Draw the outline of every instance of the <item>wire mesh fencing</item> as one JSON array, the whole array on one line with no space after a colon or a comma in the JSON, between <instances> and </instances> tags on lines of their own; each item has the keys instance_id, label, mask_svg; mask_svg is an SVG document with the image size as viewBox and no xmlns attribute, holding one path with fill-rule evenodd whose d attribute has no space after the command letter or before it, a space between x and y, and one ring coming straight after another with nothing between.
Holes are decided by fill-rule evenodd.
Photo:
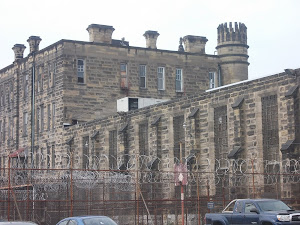
<instances>
[{"instance_id":1,"label":"wire mesh fencing","mask_svg":"<svg viewBox=\"0 0 300 225\"><path fill-rule=\"evenodd\" d=\"M281 199L298 209L300 205L300 159L286 159L280 162L257 159L224 159L220 160L200 159L195 156L190 156L180 161L176 158L172 159L160 159L156 157L128 155L113 159L105 155L76 157L69 155L60 156L56 161L62 163L54 169L48 155L39 155L38 158L22 157L11 158L6 166L0 169L0 218L12 220L30 220L35 221L39 224L55 224L62 218L79 215L108 215L119 224L179 224L184 220L185 224L204 224L204 215L208 212L217 212L221 210L232 200L238 198L272 198ZM174 170L174 166L181 162L187 170L179 172ZM186 177L186 183L178 182L178 176Z\"/></svg>"}]
</instances>

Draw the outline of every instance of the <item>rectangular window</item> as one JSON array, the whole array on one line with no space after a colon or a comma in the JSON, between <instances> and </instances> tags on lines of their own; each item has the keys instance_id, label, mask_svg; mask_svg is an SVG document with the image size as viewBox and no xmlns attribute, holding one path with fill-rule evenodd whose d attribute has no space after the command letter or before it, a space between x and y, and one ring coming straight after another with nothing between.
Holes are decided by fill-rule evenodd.
<instances>
[{"instance_id":1,"label":"rectangular window","mask_svg":"<svg viewBox=\"0 0 300 225\"><path fill-rule=\"evenodd\" d=\"M158 85L158 90L165 90L165 68L163 67L158 67L157 71Z\"/></svg>"},{"instance_id":2,"label":"rectangular window","mask_svg":"<svg viewBox=\"0 0 300 225\"><path fill-rule=\"evenodd\" d=\"M56 108L55 103L52 103L52 127L53 131L55 127L55 112Z\"/></svg>"},{"instance_id":3,"label":"rectangular window","mask_svg":"<svg viewBox=\"0 0 300 225\"><path fill-rule=\"evenodd\" d=\"M126 88L124 89L128 88L128 83L127 68L127 64L123 63L120 66L121 82L121 88Z\"/></svg>"},{"instance_id":4,"label":"rectangular window","mask_svg":"<svg viewBox=\"0 0 300 225\"><path fill-rule=\"evenodd\" d=\"M146 88L146 65L140 65L139 68L140 84L140 88Z\"/></svg>"},{"instance_id":5,"label":"rectangular window","mask_svg":"<svg viewBox=\"0 0 300 225\"><path fill-rule=\"evenodd\" d=\"M12 122L12 118L9 118L8 121L8 138L10 141L11 137L11 132Z\"/></svg>"},{"instance_id":6,"label":"rectangular window","mask_svg":"<svg viewBox=\"0 0 300 225\"><path fill-rule=\"evenodd\" d=\"M0 106L2 107L3 104L2 99L3 93L4 92L0 91ZM1 89L2 89L2 88L1 87Z\"/></svg>"},{"instance_id":7,"label":"rectangular window","mask_svg":"<svg viewBox=\"0 0 300 225\"><path fill-rule=\"evenodd\" d=\"M222 77L221 70L219 67L218 74L218 87L221 87L222 85Z\"/></svg>"},{"instance_id":8,"label":"rectangular window","mask_svg":"<svg viewBox=\"0 0 300 225\"><path fill-rule=\"evenodd\" d=\"M52 169L53 168L55 168L55 145L52 145L51 158Z\"/></svg>"},{"instance_id":9,"label":"rectangular window","mask_svg":"<svg viewBox=\"0 0 300 225\"><path fill-rule=\"evenodd\" d=\"M41 90L41 74L39 73L39 69L38 68L36 69L37 75L36 73L37 81L37 92L40 92Z\"/></svg>"},{"instance_id":10,"label":"rectangular window","mask_svg":"<svg viewBox=\"0 0 300 225\"><path fill-rule=\"evenodd\" d=\"M27 130L28 118L28 114L29 113L25 112L23 114L23 136L27 136Z\"/></svg>"},{"instance_id":11,"label":"rectangular window","mask_svg":"<svg viewBox=\"0 0 300 225\"><path fill-rule=\"evenodd\" d=\"M38 107L37 109L36 118L37 122L36 120L36 129L37 135L40 131L40 108Z\"/></svg>"},{"instance_id":12,"label":"rectangular window","mask_svg":"<svg viewBox=\"0 0 300 225\"><path fill-rule=\"evenodd\" d=\"M176 69L176 77L175 88L176 92L183 92L183 84L182 73L182 69Z\"/></svg>"},{"instance_id":13,"label":"rectangular window","mask_svg":"<svg viewBox=\"0 0 300 225\"><path fill-rule=\"evenodd\" d=\"M174 151L174 157L177 159L175 160L180 160L180 156L183 157L185 157L185 137L184 122L184 117L183 115L181 116L177 116L173 118L173 125ZM181 149L180 146L180 142L181 144Z\"/></svg>"},{"instance_id":14,"label":"rectangular window","mask_svg":"<svg viewBox=\"0 0 300 225\"><path fill-rule=\"evenodd\" d=\"M50 129L51 117L50 104L48 104L47 107L47 128L49 132Z\"/></svg>"},{"instance_id":15,"label":"rectangular window","mask_svg":"<svg viewBox=\"0 0 300 225\"><path fill-rule=\"evenodd\" d=\"M84 83L84 60L80 59L78 59L77 62L77 71L78 83Z\"/></svg>"},{"instance_id":16,"label":"rectangular window","mask_svg":"<svg viewBox=\"0 0 300 225\"><path fill-rule=\"evenodd\" d=\"M52 88L53 87L55 86L57 71L57 64L55 61L53 71Z\"/></svg>"},{"instance_id":17,"label":"rectangular window","mask_svg":"<svg viewBox=\"0 0 300 225\"><path fill-rule=\"evenodd\" d=\"M117 167L117 131L115 130L109 132L109 168L112 169L116 169Z\"/></svg>"},{"instance_id":18,"label":"rectangular window","mask_svg":"<svg viewBox=\"0 0 300 225\"><path fill-rule=\"evenodd\" d=\"M2 127L2 122L0 119L0 143L2 143L3 130Z\"/></svg>"},{"instance_id":19,"label":"rectangular window","mask_svg":"<svg viewBox=\"0 0 300 225\"><path fill-rule=\"evenodd\" d=\"M41 117L40 121L41 119L41 124L40 129L41 127L41 132L45 131L44 130L44 105L41 105L40 109L41 111L40 110Z\"/></svg>"},{"instance_id":20,"label":"rectangular window","mask_svg":"<svg viewBox=\"0 0 300 225\"><path fill-rule=\"evenodd\" d=\"M8 107L10 107L11 99L11 87L9 87L7 100L8 102ZM10 83L10 85L11 85L11 84Z\"/></svg>"},{"instance_id":21,"label":"rectangular window","mask_svg":"<svg viewBox=\"0 0 300 225\"><path fill-rule=\"evenodd\" d=\"M82 152L82 169L88 169L89 167L89 159L88 161L89 157L89 136L87 136L83 137L82 147L83 145Z\"/></svg>"},{"instance_id":22,"label":"rectangular window","mask_svg":"<svg viewBox=\"0 0 300 225\"><path fill-rule=\"evenodd\" d=\"M14 126L15 122L13 116L11 119L11 138L13 141L14 137L14 131L15 133Z\"/></svg>"},{"instance_id":23,"label":"rectangular window","mask_svg":"<svg viewBox=\"0 0 300 225\"><path fill-rule=\"evenodd\" d=\"M48 65L48 87L49 89L52 85L52 67L50 63Z\"/></svg>"},{"instance_id":24,"label":"rectangular window","mask_svg":"<svg viewBox=\"0 0 300 225\"><path fill-rule=\"evenodd\" d=\"M27 73L24 77L23 85L24 89L24 98L27 98L28 96L28 88L29 76Z\"/></svg>"},{"instance_id":25,"label":"rectangular window","mask_svg":"<svg viewBox=\"0 0 300 225\"><path fill-rule=\"evenodd\" d=\"M209 88L215 88L215 72L209 72Z\"/></svg>"},{"instance_id":26,"label":"rectangular window","mask_svg":"<svg viewBox=\"0 0 300 225\"><path fill-rule=\"evenodd\" d=\"M148 156L149 155L148 146L148 124L146 123L144 124L140 124L139 127L139 151L140 155Z\"/></svg>"},{"instance_id":27,"label":"rectangular window","mask_svg":"<svg viewBox=\"0 0 300 225\"><path fill-rule=\"evenodd\" d=\"M41 78L40 83L41 81L40 90L43 91L44 85L44 76L43 69L41 69L40 76Z\"/></svg>"},{"instance_id":28,"label":"rectangular window","mask_svg":"<svg viewBox=\"0 0 300 225\"><path fill-rule=\"evenodd\" d=\"M4 117L3 124L3 143L5 143L6 138L6 134L5 130L6 126L6 120Z\"/></svg>"}]
</instances>

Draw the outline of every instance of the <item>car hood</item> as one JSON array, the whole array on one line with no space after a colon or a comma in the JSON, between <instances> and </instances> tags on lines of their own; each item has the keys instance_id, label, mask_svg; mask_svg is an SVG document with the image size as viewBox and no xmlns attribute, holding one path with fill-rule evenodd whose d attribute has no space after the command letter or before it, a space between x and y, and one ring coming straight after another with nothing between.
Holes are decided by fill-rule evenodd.
<instances>
[{"instance_id":1,"label":"car hood","mask_svg":"<svg viewBox=\"0 0 300 225\"><path fill-rule=\"evenodd\" d=\"M300 214L300 211L298 210L281 210L279 211L267 211L263 212L266 214L279 215L277 214L285 215L296 214Z\"/></svg>"}]
</instances>

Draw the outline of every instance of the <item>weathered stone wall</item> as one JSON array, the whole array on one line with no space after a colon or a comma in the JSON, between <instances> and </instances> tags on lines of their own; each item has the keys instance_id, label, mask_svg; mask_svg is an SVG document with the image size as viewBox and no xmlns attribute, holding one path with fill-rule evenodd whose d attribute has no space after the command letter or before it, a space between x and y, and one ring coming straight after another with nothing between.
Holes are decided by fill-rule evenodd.
<instances>
[{"instance_id":1,"label":"weathered stone wall","mask_svg":"<svg viewBox=\"0 0 300 225\"><path fill-rule=\"evenodd\" d=\"M64 41L64 63L63 67L65 78L64 86L65 88L64 97L66 121L73 119L80 121L87 121L109 115L116 112L116 100L127 96L136 97L167 99L172 99L197 93L203 92L209 88L208 72L218 72L218 60L217 56L193 54L180 52L132 47L118 47L109 45L81 42ZM85 60L85 82L82 84L77 82L77 74L76 59L81 59ZM120 72L120 67L121 63L126 63L128 72L128 89L122 90L120 86L121 77ZM157 81L157 67L165 67L165 91L158 90ZM183 92L175 92L175 86L176 68L182 69L184 86ZM146 88L139 88L139 65L146 65Z\"/></svg>"},{"instance_id":2,"label":"weathered stone wall","mask_svg":"<svg viewBox=\"0 0 300 225\"><path fill-rule=\"evenodd\" d=\"M119 151L118 156L124 154L124 147L121 142L123 133L120 129L128 122L127 131L129 143L129 155L139 155L139 135L138 124L148 122L148 143L149 155L153 157L157 155L157 128L160 127L161 131L161 155L162 169L165 171L173 171L174 161L174 141L173 117L180 115L184 115L186 125L185 134L185 155L186 157L192 153L196 154L201 168L208 168L207 159L210 159L209 171L214 173L215 167L215 139L214 128L215 124L214 117L214 109L220 106L227 106L228 148L228 154L237 146L241 146L241 150L233 157L243 159L253 159L254 167L257 172L264 173L263 158L263 144L261 98L270 95L277 95L278 103L278 120L279 146L281 146L291 139L295 138L293 131L287 133L287 128L293 125L293 117L294 113L288 113L291 109L291 96L286 96L290 89L300 84L298 78L283 74L276 75L242 83L210 91L205 93L168 102L120 115L116 114L109 117L84 124L79 124L65 129L64 135L65 141L74 136L74 142L72 146L74 153L78 155L82 154L82 138L87 136L91 137L95 132L99 131L98 139L101 154L108 154L109 145L108 136L109 131L117 129L119 138L118 147ZM174 193L173 187L166 187L165 197L172 197ZM69 145L63 145L60 152L64 152L69 149ZM262 186L264 181L262 180L255 180L255 185ZM264 190L256 190L260 197L264 195ZM280 160L285 159L280 150L278 149L280 156ZM160 120L154 126L153 123L160 116ZM299 148L297 145L295 151L299 153ZM215 191L213 186L211 189L213 195ZM299 95L297 88L294 94ZM251 171L251 167L245 169ZM195 109L198 109L195 114ZM80 168L80 161L78 165Z\"/></svg>"}]
</instances>

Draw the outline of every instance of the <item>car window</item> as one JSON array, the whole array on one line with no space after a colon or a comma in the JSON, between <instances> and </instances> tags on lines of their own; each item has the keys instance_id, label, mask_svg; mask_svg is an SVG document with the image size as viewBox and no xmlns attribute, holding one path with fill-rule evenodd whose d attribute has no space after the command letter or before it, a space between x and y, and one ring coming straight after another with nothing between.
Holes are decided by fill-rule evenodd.
<instances>
[{"instance_id":1,"label":"car window","mask_svg":"<svg viewBox=\"0 0 300 225\"><path fill-rule=\"evenodd\" d=\"M86 225L118 225L113 220L108 217L92 217L94 218L89 218L83 219L83 223Z\"/></svg>"},{"instance_id":2,"label":"car window","mask_svg":"<svg viewBox=\"0 0 300 225\"><path fill-rule=\"evenodd\" d=\"M233 211L235 204L236 201L232 201L223 211L223 212L227 211L225 212L233 212Z\"/></svg>"},{"instance_id":3,"label":"car window","mask_svg":"<svg viewBox=\"0 0 300 225\"><path fill-rule=\"evenodd\" d=\"M290 210L290 209L286 204L281 201L274 200L276 201L261 201L257 202L258 206L260 207L262 211L275 211L286 210Z\"/></svg>"},{"instance_id":4,"label":"car window","mask_svg":"<svg viewBox=\"0 0 300 225\"><path fill-rule=\"evenodd\" d=\"M242 202L238 201L237 200L236 205L235 212L240 213L241 213L243 209L243 205Z\"/></svg>"},{"instance_id":5,"label":"car window","mask_svg":"<svg viewBox=\"0 0 300 225\"><path fill-rule=\"evenodd\" d=\"M77 225L77 224L76 220L71 220L73 219L69 220L69 221L68 225Z\"/></svg>"},{"instance_id":6,"label":"car window","mask_svg":"<svg viewBox=\"0 0 300 225\"><path fill-rule=\"evenodd\" d=\"M67 225L67 224L69 220L65 220L59 223L57 224L60 225Z\"/></svg>"},{"instance_id":7,"label":"car window","mask_svg":"<svg viewBox=\"0 0 300 225\"><path fill-rule=\"evenodd\" d=\"M249 211L252 210L250 209L256 208L254 204L252 203L245 203L245 213L253 213Z\"/></svg>"}]
</instances>

